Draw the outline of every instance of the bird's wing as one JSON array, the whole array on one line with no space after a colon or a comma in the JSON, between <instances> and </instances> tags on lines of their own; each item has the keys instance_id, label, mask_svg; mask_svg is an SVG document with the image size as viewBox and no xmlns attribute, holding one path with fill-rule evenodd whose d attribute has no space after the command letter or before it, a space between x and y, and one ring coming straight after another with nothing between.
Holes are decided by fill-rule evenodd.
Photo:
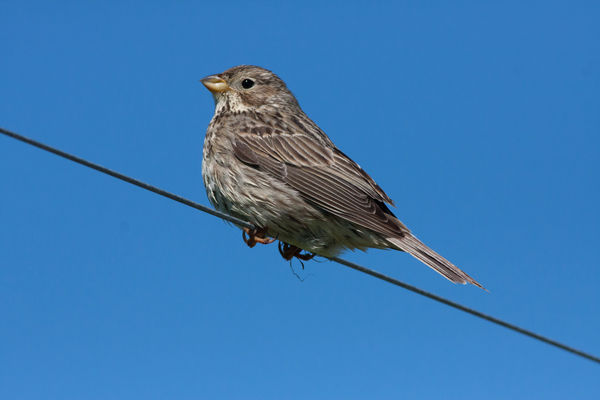
<instances>
[{"instance_id":1,"label":"bird's wing","mask_svg":"<svg viewBox=\"0 0 600 400\"><path fill-rule=\"evenodd\" d=\"M390 237L401 237L410 232L388 209L384 202L392 202L370 176L338 149L325 147L316 140L305 134L292 134L282 133L266 135L238 133L234 147L236 157L241 161L264 171L288 184L295 189L308 201L337 216Z\"/></svg>"},{"instance_id":2,"label":"bird's wing","mask_svg":"<svg viewBox=\"0 0 600 400\"><path fill-rule=\"evenodd\" d=\"M334 215L379 233L385 237L397 248L407 252L427 265L451 281L457 283L471 283L483 289L475 280L424 244L411 234L410 230L391 213L385 204L392 202L370 176L348 157L336 148L324 146L307 134L291 134L283 133L265 134L245 133L237 133L233 146L236 157L241 161L287 183L301 194L303 198Z\"/></svg>"}]
</instances>

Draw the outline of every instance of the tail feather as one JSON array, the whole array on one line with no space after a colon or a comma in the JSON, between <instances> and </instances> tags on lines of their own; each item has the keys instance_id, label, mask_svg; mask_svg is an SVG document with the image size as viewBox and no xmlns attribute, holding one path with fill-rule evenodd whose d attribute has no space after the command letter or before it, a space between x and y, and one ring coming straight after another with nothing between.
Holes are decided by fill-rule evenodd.
<instances>
[{"instance_id":1,"label":"tail feather","mask_svg":"<svg viewBox=\"0 0 600 400\"><path fill-rule=\"evenodd\" d=\"M487 290L467 274L454 265L431 249L408 232L403 238L388 238L389 242L399 249L405 251L424 263L449 280L455 283L459 283L463 284L470 283L482 289Z\"/></svg>"}]
</instances>

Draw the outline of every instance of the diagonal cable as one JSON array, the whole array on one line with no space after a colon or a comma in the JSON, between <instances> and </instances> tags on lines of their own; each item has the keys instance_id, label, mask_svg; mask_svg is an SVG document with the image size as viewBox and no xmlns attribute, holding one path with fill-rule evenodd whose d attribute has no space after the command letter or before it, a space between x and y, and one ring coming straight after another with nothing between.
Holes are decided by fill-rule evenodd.
<instances>
[{"instance_id":1,"label":"diagonal cable","mask_svg":"<svg viewBox=\"0 0 600 400\"><path fill-rule=\"evenodd\" d=\"M330 260L416 293L470 314L533 338L600 364L600 358L535 333L473 309L426 291L350 261L337 257L330 258ZM255 228L252 224L223 213L133 178L55 148L0 127L0 132L8 136L57 155L111 176L199 210L233 223L251 229Z\"/></svg>"}]
</instances>

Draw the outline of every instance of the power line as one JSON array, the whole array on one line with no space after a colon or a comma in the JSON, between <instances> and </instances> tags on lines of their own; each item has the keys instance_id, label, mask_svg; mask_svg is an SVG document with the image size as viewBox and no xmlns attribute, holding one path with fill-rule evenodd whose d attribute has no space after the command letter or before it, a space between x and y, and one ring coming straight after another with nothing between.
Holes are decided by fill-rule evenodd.
<instances>
[{"instance_id":1,"label":"power line","mask_svg":"<svg viewBox=\"0 0 600 400\"><path fill-rule=\"evenodd\" d=\"M325 257L340 264L372 276L457 309L533 338L600 364L600 358L522 328L434 294L357 264L341 258L335 257L331 258ZM215 210L177 195L117 172L55 148L0 127L0 132L8 136L70 160L150 191L238 225L251 229L255 228L252 224Z\"/></svg>"}]
</instances>

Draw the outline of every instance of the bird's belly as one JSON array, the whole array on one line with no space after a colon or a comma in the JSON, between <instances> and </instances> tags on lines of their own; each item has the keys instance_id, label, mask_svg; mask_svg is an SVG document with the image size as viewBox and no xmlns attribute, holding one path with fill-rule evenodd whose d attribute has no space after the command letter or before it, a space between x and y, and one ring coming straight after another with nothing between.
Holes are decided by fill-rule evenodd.
<instances>
[{"instance_id":1,"label":"bird's belly","mask_svg":"<svg viewBox=\"0 0 600 400\"><path fill-rule=\"evenodd\" d=\"M324 256L335 256L347 249L387 248L387 242L374 232L326 212L306 201L299 193L284 182L275 179L265 173L238 163L227 163L223 160L205 158L203 162L203 178L209 202L218 210L266 229L269 236L274 237L284 242Z\"/></svg>"},{"instance_id":2,"label":"bird's belly","mask_svg":"<svg viewBox=\"0 0 600 400\"><path fill-rule=\"evenodd\" d=\"M228 163L223 159L205 159L203 163L203 178L208 198L210 202L216 209L264 228L270 229L278 229L279 224L285 227L301 224L301 221L309 221L323 218L322 213L304 201L297 192L286 184L273 178L267 174L240 163Z\"/></svg>"}]
</instances>

